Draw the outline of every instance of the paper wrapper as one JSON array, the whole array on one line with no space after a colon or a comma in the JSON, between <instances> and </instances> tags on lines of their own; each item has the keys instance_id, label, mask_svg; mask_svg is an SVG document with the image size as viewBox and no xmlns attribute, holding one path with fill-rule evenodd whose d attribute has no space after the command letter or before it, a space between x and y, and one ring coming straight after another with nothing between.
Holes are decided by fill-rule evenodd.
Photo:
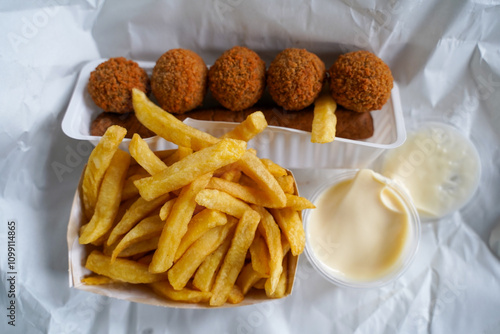
<instances>
[{"instance_id":1,"label":"paper wrapper","mask_svg":"<svg viewBox=\"0 0 500 334\"><path fill-rule=\"evenodd\" d=\"M152 289L145 284L116 283L103 285L85 285L81 280L93 272L85 268L85 263L88 256L94 247L90 245L81 245L78 240L80 227L86 223L83 211L83 204L80 195L83 172L79 184L74 196L68 224L67 236L69 268L69 286L78 289L106 296L138 303L167 307L178 308L201 309L214 309L206 303L202 303L196 304L169 300L154 293ZM267 297L264 290L251 289L240 304L231 304L227 302L218 308L223 308L243 306L274 300ZM288 254L288 272L286 292L284 298L292 293L299 256L293 256L290 251ZM298 189L295 182L295 194L298 195ZM294 176L289 170L288 174Z\"/></svg>"}]
</instances>

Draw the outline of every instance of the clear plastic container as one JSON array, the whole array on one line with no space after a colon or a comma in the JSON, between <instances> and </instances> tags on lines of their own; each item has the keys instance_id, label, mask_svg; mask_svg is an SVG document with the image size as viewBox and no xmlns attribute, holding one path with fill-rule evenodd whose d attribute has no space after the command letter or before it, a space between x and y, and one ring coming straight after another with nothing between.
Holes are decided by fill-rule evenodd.
<instances>
[{"instance_id":1,"label":"clear plastic container","mask_svg":"<svg viewBox=\"0 0 500 334\"><path fill-rule=\"evenodd\" d=\"M397 280L408 268L411 264L417 251L420 239L420 219L410 197L405 190L393 181L380 175L391 188L400 198L406 207L409 214L409 229L407 239L399 257L387 273L371 280L358 280L349 278L339 274L320 260L313 250L310 233L310 215L312 210L305 210L303 216L304 225L306 236L306 243L305 254L309 261L318 272L329 281L341 287L358 288L376 288L381 287ZM341 172L337 175L325 181L312 195L311 201L316 204L316 200L327 190L341 182L349 180L354 178L359 170L349 170Z\"/></svg>"},{"instance_id":2,"label":"clear plastic container","mask_svg":"<svg viewBox=\"0 0 500 334\"><path fill-rule=\"evenodd\" d=\"M371 138L364 140L353 140L341 138L336 138L334 142L326 144L311 144L309 132L279 127L270 126L250 142L249 146L258 150L260 158L269 158L286 168L363 168L370 164L386 150L400 146L406 140L406 134L398 86L395 82L390 99L382 109L371 112L374 123L374 134ZM90 124L102 111L93 102L87 90L87 85L91 72L101 63L108 59L100 59L88 63L83 67L78 78L74 91L62 123L62 128L65 134L73 139L87 140L96 145L100 137L90 135ZM186 119L185 123L216 136L226 132L235 127L237 123L227 122L217 122ZM156 136L145 140L153 150L175 148L172 144ZM155 62L136 62L150 74ZM127 150L129 139L124 139L121 148Z\"/></svg>"}]
</instances>

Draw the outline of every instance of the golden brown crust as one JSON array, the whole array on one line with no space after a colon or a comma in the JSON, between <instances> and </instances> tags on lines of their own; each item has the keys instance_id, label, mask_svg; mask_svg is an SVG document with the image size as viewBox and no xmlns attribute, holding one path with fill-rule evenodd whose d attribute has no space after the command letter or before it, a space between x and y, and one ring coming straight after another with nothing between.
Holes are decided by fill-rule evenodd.
<instances>
[{"instance_id":1,"label":"golden brown crust","mask_svg":"<svg viewBox=\"0 0 500 334\"><path fill-rule=\"evenodd\" d=\"M206 92L208 68L202 58L194 52L186 49L173 49L164 53L158 60L153 70L151 81L152 91L160 106L167 111L176 114L182 113L194 109L202 103Z\"/></svg>"},{"instance_id":2,"label":"golden brown crust","mask_svg":"<svg viewBox=\"0 0 500 334\"><path fill-rule=\"evenodd\" d=\"M262 96L265 86L265 73L266 69L265 62L253 51L245 47L235 46L222 54L211 67L208 74L208 85L211 92L214 97L221 105L230 110L236 111L245 109L254 105Z\"/></svg>"},{"instance_id":3,"label":"golden brown crust","mask_svg":"<svg viewBox=\"0 0 500 334\"><path fill-rule=\"evenodd\" d=\"M321 91L325 75L325 65L316 55L303 49L288 48L284 50L277 55L270 65L267 74L267 83L270 95L277 104L287 110L299 110L305 108L313 103Z\"/></svg>"},{"instance_id":4,"label":"golden brown crust","mask_svg":"<svg viewBox=\"0 0 500 334\"><path fill-rule=\"evenodd\" d=\"M329 70L329 77L330 91L336 102L346 108L354 111L363 112L381 109L390 96L393 85L393 78L390 69L382 60L372 53L367 51L357 51L341 55L332 66Z\"/></svg>"},{"instance_id":5,"label":"golden brown crust","mask_svg":"<svg viewBox=\"0 0 500 334\"><path fill-rule=\"evenodd\" d=\"M111 58L97 66L95 70L90 75L88 86L88 91L94 103L105 111L119 113L127 113L133 111L131 92L133 88L137 88L149 95L150 91L150 82L147 73L135 62L122 57Z\"/></svg>"}]
</instances>

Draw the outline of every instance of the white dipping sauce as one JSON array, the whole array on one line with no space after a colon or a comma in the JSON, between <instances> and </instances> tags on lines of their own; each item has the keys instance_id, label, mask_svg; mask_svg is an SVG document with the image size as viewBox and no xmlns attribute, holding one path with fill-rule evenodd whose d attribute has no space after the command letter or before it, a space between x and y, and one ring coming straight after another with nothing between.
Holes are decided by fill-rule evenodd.
<instances>
[{"instance_id":1,"label":"white dipping sauce","mask_svg":"<svg viewBox=\"0 0 500 334\"><path fill-rule=\"evenodd\" d=\"M316 258L332 272L337 276L347 280L366 281L377 279L390 273L398 262L404 250L412 230L410 226L411 217L404 201L394 189L386 183L386 179L380 175L368 169L363 169L358 172L354 178L339 183L325 190L314 202L316 208L310 212L308 227L308 240Z\"/></svg>"},{"instance_id":2,"label":"white dipping sauce","mask_svg":"<svg viewBox=\"0 0 500 334\"><path fill-rule=\"evenodd\" d=\"M433 124L422 128L413 133L402 146L394 149L387 153L381 173L387 177L395 180L408 190L419 213L422 218L440 218L458 209L468 201L476 189L479 181L480 173L480 162L478 154L472 143L457 130L444 124Z\"/></svg>"}]
</instances>

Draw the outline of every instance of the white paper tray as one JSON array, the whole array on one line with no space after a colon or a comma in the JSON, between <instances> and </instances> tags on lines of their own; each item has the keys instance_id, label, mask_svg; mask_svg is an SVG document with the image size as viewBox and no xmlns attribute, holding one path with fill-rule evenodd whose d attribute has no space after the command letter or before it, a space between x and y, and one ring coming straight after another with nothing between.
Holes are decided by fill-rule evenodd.
<instances>
[{"instance_id":1,"label":"white paper tray","mask_svg":"<svg viewBox=\"0 0 500 334\"><path fill-rule=\"evenodd\" d=\"M398 86L395 82L390 99L382 109L372 112L374 124L374 135L366 140L351 140L337 137L333 143L323 144L314 144L310 142L310 133L299 130L270 126L250 142L249 146L258 150L260 158L269 158L286 168L362 168L367 166L386 150L400 146L406 140L406 134ZM96 145L100 137L90 135L90 124L102 111L93 102L87 90L87 85L91 72L101 63L108 59L100 59L87 63L81 70L71 99L62 123L62 128L65 134L73 139L87 140ZM234 127L236 123L226 122L216 122L185 119L185 123L216 136L223 134ZM153 150L175 148L174 145L156 136L145 140ZM136 62L150 74L155 63L138 61ZM121 148L126 150L130 140L125 138Z\"/></svg>"}]
</instances>

